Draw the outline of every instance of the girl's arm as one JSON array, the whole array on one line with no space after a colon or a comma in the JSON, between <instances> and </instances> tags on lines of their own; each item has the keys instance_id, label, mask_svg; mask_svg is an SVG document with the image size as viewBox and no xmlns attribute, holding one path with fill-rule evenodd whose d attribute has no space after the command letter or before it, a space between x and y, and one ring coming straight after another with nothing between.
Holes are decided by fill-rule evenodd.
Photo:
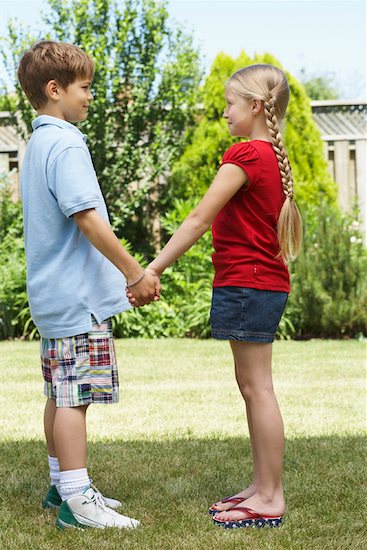
<instances>
[{"instance_id":1,"label":"girl's arm","mask_svg":"<svg viewBox=\"0 0 367 550\"><path fill-rule=\"evenodd\" d=\"M198 240L207 230L218 213L243 185L248 184L248 175L238 166L230 163L222 165L217 174L210 187L198 205L188 216L170 239L157 257L148 265L148 270L154 275L160 276L164 270L195 244ZM133 291L128 293L129 300L135 307L140 305Z\"/></svg>"}]
</instances>

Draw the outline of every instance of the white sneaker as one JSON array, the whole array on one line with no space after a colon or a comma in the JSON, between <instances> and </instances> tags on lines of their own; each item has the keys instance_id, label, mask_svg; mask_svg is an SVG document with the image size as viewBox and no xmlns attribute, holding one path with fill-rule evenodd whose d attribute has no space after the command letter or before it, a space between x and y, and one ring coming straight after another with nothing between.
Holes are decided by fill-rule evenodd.
<instances>
[{"instance_id":1,"label":"white sneaker","mask_svg":"<svg viewBox=\"0 0 367 550\"><path fill-rule=\"evenodd\" d=\"M69 498L61 504L56 522L56 526L61 529L68 528L79 528L83 529L87 527L102 528L111 527L133 529L141 525L138 520L119 514L112 509L106 506L105 501L93 488L88 488L83 494Z\"/></svg>"},{"instance_id":2,"label":"white sneaker","mask_svg":"<svg viewBox=\"0 0 367 550\"><path fill-rule=\"evenodd\" d=\"M61 507L62 501L58 489L56 486L51 485L45 498L42 504L44 509L53 509ZM90 480L91 486L96 493L104 500L106 506L113 509L116 509L122 506L122 504L119 500L111 498L106 497L93 485L92 480Z\"/></svg>"},{"instance_id":3,"label":"white sneaker","mask_svg":"<svg viewBox=\"0 0 367 550\"><path fill-rule=\"evenodd\" d=\"M106 506L110 507L108 508L116 509L122 506L122 502L116 499L110 498L103 495L102 494L92 482L90 479L91 483L91 487L97 495L98 494L104 501Z\"/></svg>"}]
</instances>

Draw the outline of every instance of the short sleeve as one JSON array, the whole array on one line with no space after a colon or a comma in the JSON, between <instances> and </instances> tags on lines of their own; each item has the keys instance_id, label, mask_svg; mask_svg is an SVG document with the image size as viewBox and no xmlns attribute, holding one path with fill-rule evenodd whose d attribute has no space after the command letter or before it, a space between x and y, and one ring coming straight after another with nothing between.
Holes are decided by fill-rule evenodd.
<instances>
[{"instance_id":1,"label":"short sleeve","mask_svg":"<svg viewBox=\"0 0 367 550\"><path fill-rule=\"evenodd\" d=\"M76 213L91 208L97 208L101 202L101 193L98 182L89 153L89 152L82 147L69 147L62 151L54 161L49 170L48 175L48 184L51 191L55 197L61 210L66 217L70 217Z\"/></svg>"},{"instance_id":2,"label":"short sleeve","mask_svg":"<svg viewBox=\"0 0 367 550\"><path fill-rule=\"evenodd\" d=\"M251 184L252 183L257 171L258 167L259 153L250 143L246 142L242 142L233 145L225 152L222 158L221 166L228 163L237 165L245 171L248 176Z\"/></svg>"}]
</instances>

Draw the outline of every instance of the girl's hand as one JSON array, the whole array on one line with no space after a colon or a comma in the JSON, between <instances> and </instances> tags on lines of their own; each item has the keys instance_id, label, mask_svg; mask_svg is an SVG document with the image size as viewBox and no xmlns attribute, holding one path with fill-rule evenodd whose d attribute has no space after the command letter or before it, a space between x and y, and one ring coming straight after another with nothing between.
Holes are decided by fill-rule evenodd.
<instances>
[{"instance_id":1,"label":"girl's hand","mask_svg":"<svg viewBox=\"0 0 367 550\"><path fill-rule=\"evenodd\" d=\"M135 291L135 288L130 290L128 286L126 288L126 295L128 298L130 303L135 307L141 307L153 301L158 301L160 298L161 285L160 284L159 276L156 271L148 266L148 267L145 271L147 277L151 278L154 282L154 293L148 301L140 298L139 292ZM139 284L135 286L139 287Z\"/></svg>"}]
</instances>

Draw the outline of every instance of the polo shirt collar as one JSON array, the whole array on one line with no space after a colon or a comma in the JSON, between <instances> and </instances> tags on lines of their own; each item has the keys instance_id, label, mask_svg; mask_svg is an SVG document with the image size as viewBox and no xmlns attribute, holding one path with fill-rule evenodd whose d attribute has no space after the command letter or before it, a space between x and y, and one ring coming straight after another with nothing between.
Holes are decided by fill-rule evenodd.
<instances>
[{"instance_id":1,"label":"polo shirt collar","mask_svg":"<svg viewBox=\"0 0 367 550\"><path fill-rule=\"evenodd\" d=\"M77 127L70 123L66 121L59 118L48 115L40 115L32 121L32 125L33 131L40 127L44 125L52 125L60 128L65 129L72 131L81 137L85 141L87 141L87 136L82 133Z\"/></svg>"}]
</instances>

